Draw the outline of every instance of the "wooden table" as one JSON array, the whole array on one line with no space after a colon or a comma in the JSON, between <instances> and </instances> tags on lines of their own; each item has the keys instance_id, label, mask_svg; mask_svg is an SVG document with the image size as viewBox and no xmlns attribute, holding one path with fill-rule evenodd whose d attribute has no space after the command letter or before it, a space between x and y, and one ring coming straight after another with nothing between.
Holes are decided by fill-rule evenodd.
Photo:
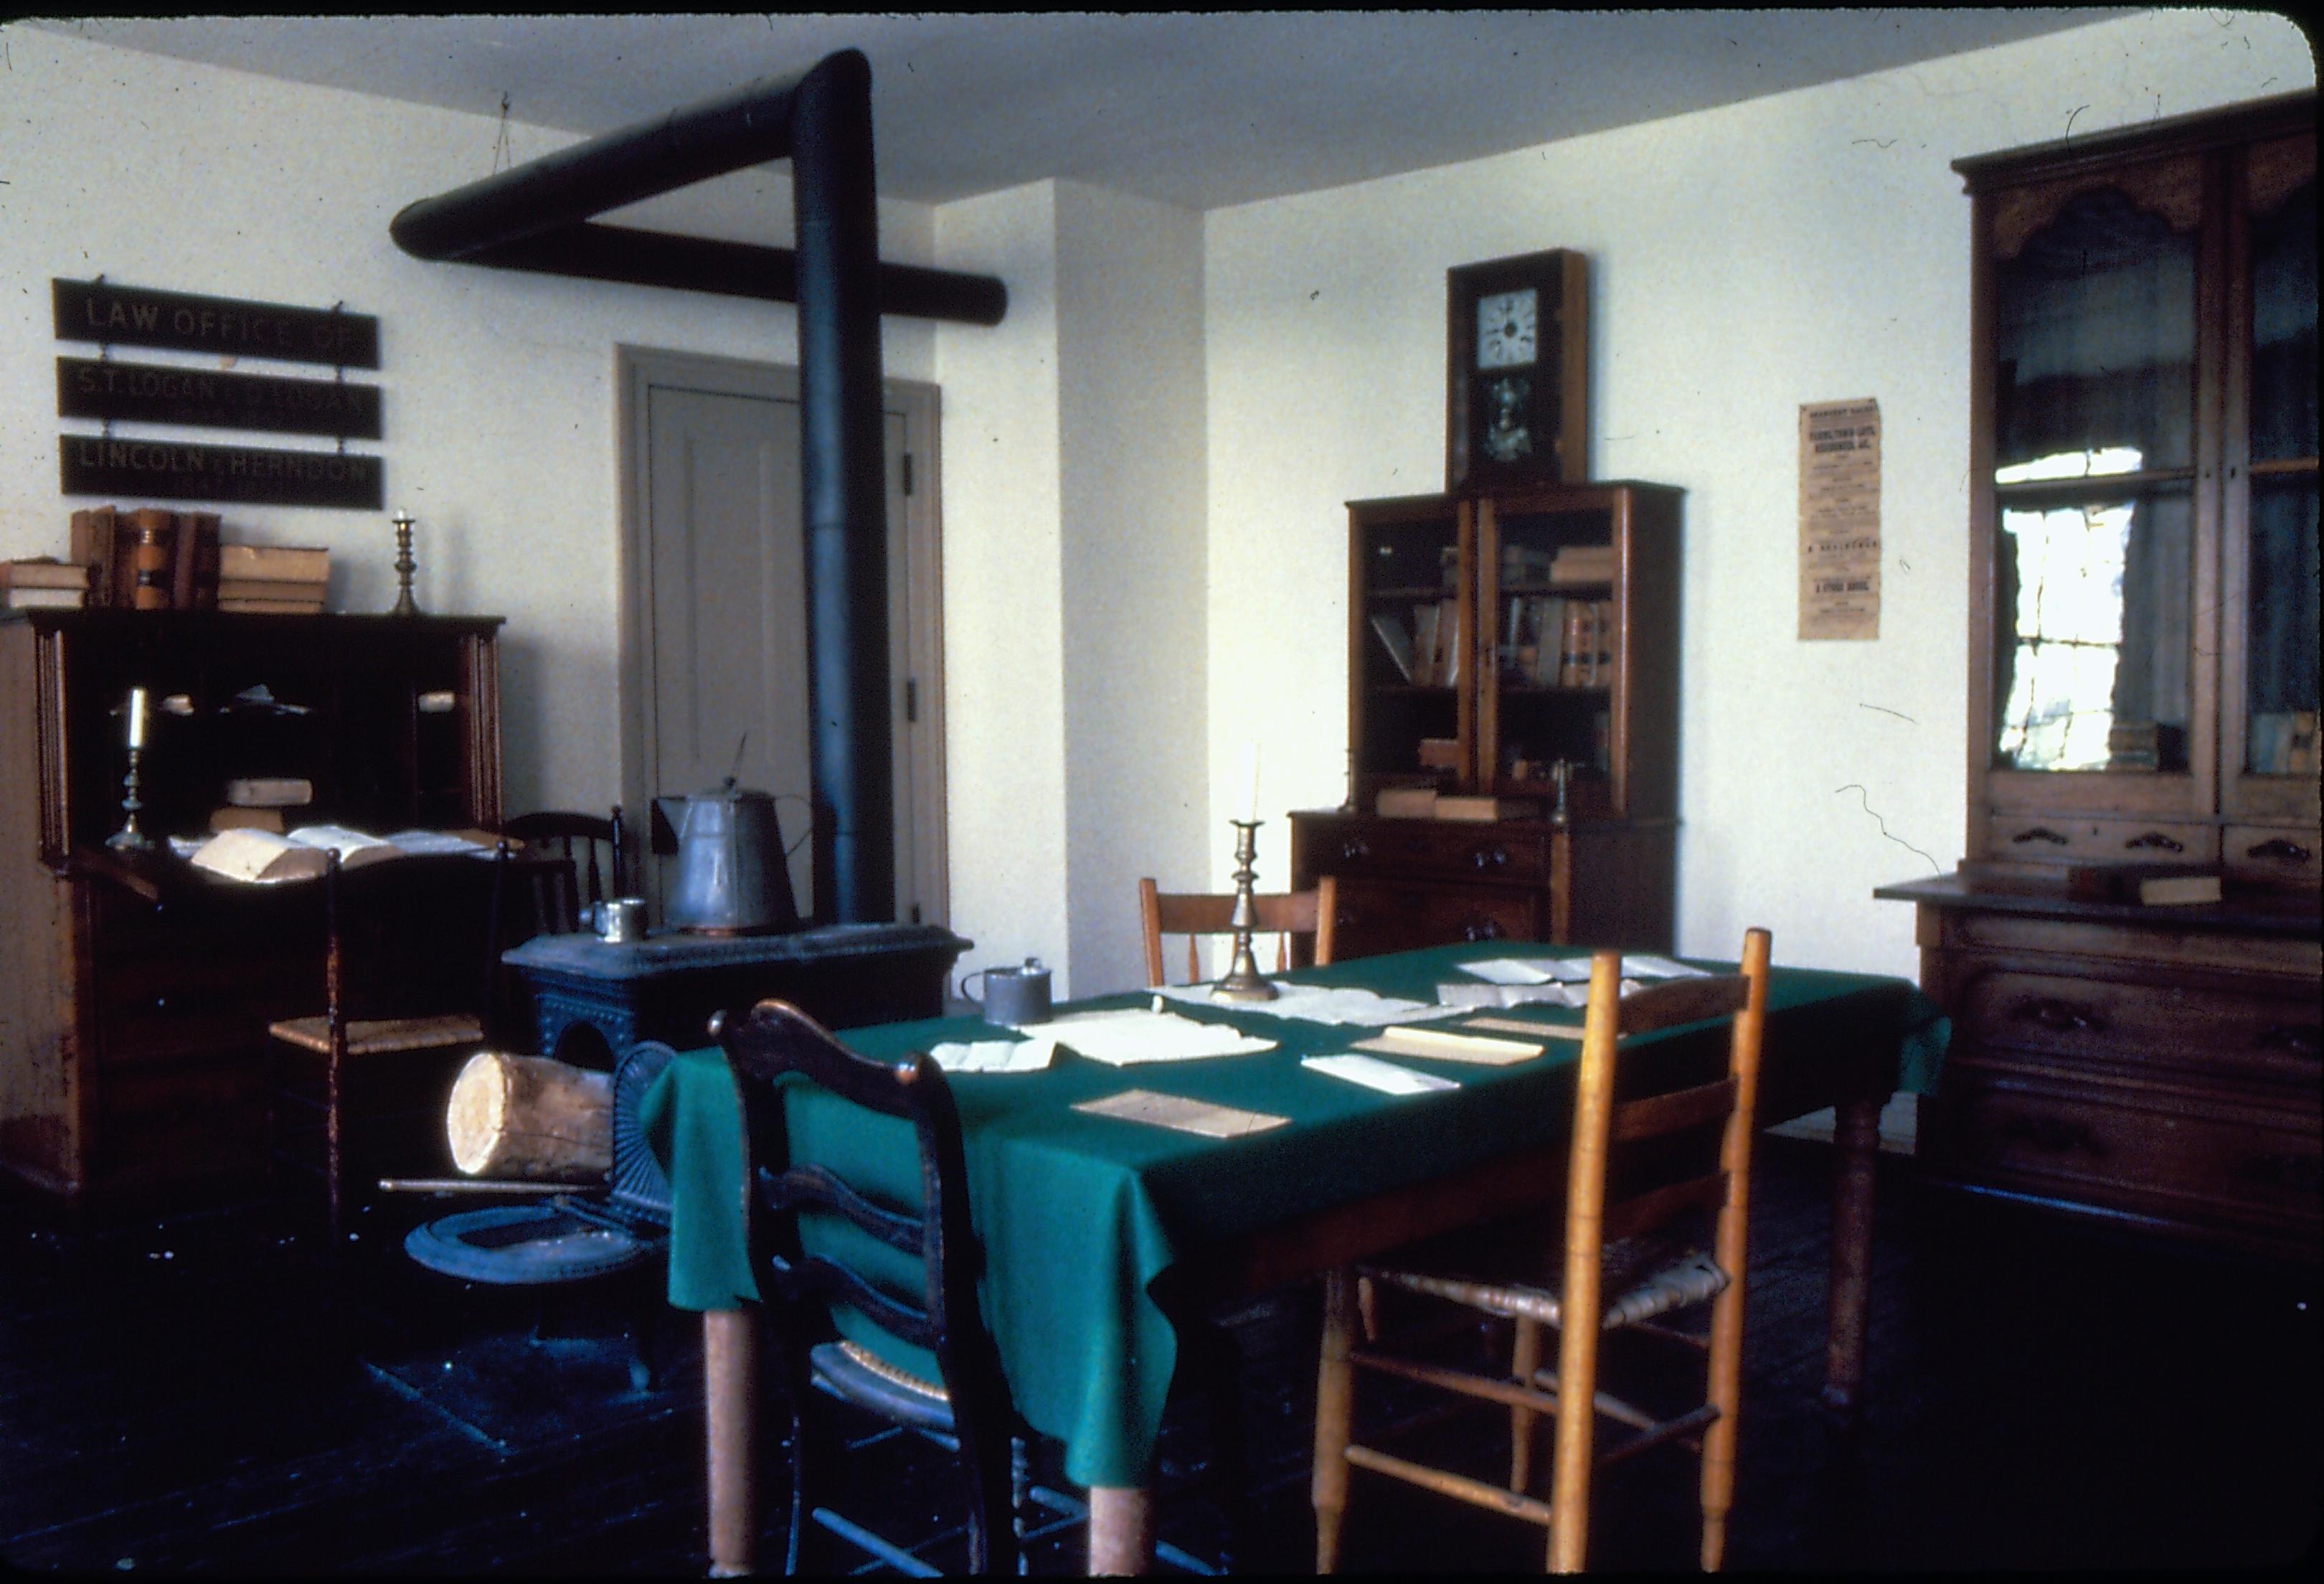
<instances>
[{"instance_id":1,"label":"wooden table","mask_svg":"<svg viewBox=\"0 0 2324 1584\"><path fill-rule=\"evenodd\" d=\"M1231 1228L1219 1232L1187 1199L1187 1158L1174 1163L1178 1197L1166 1205L1174 1246L1160 1269L1114 1278L1150 1293L1165 1317L1275 1289L1479 1218L1552 1203L1563 1181L1572 1046L1551 1041L1549 1055L1487 1078L1464 1069L1463 1100L1497 1103L1491 1084L1527 1098L1524 1106L1490 1105L1495 1142L1469 1148L1480 1115L1473 1107L1452 1134L1457 1159L1436 1170L1434 1153L1398 1173L1381 1165L1406 1150L1322 1163L1315 1155L1338 1123L1315 1122L1306 1163L1334 1167L1339 1183L1318 1190L1310 1172L1285 1173L1305 1195L1278 1210L1276 1195L1232 1195ZM1934 1011L1914 987L1900 980L1778 969L1772 988L1758 1119L1766 1125L1832 1105L1839 1115L1825 1403L1852 1412L1863 1376L1873 1176L1878 1110L1894 1088L1905 1042L1931 1033ZM713 1305L704 1313L713 1575L750 1572L758 1516L752 1482L756 1361L752 1316L748 1307ZM1090 1571L1141 1572L1152 1559L1153 1515L1150 1486L1091 1477ZM1289 976L1415 997L1468 957L1561 955L1560 949L1502 942L1385 956ZM1372 1107L1360 1118L1373 1140L1434 1136L1430 1150L1446 1149L1445 1113L1358 1091ZM881 1058L977 1033L979 1025L953 1019L851 1031L848 1044ZM1339 1049L1368 1031L1275 1020L1285 1050L1270 1080L1279 1087L1300 1050ZM1102 1071L1112 1088L1157 1087L1188 1067L1205 1067L1213 1086L1234 1070L1211 1062ZM1661 1060L1717 1061L1725 1048L1715 1029L1699 1032ZM1007 1252L988 1243L989 1279L1008 1285ZM1187 1014L1231 1014L1255 1033L1261 1024L1244 1009L1179 1005ZM1124 1402L1156 1403L1151 1383L1124 1379ZM1295 1150L1306 1121L1275 1135ZM1085 1005L1139 1004L1129 996ZM1109 1467L1130 1468L1135 1447ZM1318 1104L1347 1108L1337 1092ZM1091 1083L1086 1070L1057 1082Z\"/></svg>"}]
</instances>

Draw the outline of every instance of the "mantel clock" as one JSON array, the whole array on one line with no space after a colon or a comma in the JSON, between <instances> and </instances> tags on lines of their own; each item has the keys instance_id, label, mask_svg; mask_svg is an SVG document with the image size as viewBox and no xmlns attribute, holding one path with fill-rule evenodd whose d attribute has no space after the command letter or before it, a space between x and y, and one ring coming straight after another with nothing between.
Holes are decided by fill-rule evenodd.
<instances>
[{"instance_id":1,"label":"mantel clock","mask_svg":"<svg viewBox=\"0 0 2324 1584\"><path fill-rule=\"evenodd\" d=\"M1573 250L1553 250L1452 267L1447 273L1448 320L1447 488L1456 491L1517 485L1581 481L1586 475L1587 293L1585 260Z\"/></svg>"}]
</instances>

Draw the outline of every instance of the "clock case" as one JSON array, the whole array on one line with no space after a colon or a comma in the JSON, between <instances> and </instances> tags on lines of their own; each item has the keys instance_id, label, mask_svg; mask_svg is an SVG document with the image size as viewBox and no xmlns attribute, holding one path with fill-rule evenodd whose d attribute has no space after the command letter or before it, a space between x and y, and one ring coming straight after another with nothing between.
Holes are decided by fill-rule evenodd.
<instances>
[{"instance_id":1,"label":"clock case","mask_svg":"<svg viewBox=\"0 0 2324 1584\"><path fill-rule=\"evenodd\" d=\"M1587 266L1580 252L1558 249L1455 266L1447 271L1447 421L1446 489L1453 492L1584 480L1587 473ZM1478 303L1488 297L1529 288L1537 293L1536 354L1534 365L1490 369L1479 367ZM1529 455L1508 461L1496 459L1483 440L1494 405L1488 393L1494 382L1512 371L1531 375L1524 417L1536 441Z\"/></svg>"}]
</instances>

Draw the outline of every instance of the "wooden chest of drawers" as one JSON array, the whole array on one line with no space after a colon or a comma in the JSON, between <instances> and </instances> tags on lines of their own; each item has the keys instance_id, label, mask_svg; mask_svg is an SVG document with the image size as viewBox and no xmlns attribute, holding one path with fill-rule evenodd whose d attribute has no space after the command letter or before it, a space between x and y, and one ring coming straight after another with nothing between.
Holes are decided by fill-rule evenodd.
<instances>
[{"instance_id":1,"label":"wooden chest of drawers","mask_svg":"<svg viewBox=\"0 0 2324 1584\"><path fill-rule=\"evenodd\" d=\"M1479 822L1379 818L1336 811L1293 812L1292 889L1304 889L1326 874L1337 880L1336 954L1350 958L1463 940L1502 939L1609 945L1667 951L1671 946L1674 822L1646 820L1585 820L1561 827L1539 820Z\"/></svg>"},{"instance_id":2,"label":"wooden chest of drawers","mask_svg":"<svg viewBox=\"0 0 2324 1584\"><path fill-rule=\"evenodd\" d=\"M2319 945L2312 898L2280 897L2215 908L2166 910L1974 895L1950 878L1886 889L1880 894L1919 902L1923 985L1953 1021L1937 1093L1922 1100L1918 1150L1926 1174L1949 1186L2022 1198L2169 1233L2273 1255L2315 1260L2324 1226L2324 1067L2319 1067Z\"/></svg>"}]
</instances>

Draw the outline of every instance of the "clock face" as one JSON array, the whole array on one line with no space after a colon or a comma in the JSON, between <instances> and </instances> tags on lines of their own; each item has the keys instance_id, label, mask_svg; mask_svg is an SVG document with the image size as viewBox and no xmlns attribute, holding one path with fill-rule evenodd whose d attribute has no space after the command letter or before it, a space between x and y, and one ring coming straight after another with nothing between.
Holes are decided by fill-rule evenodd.
<instances>
[{"instance_id":1,"label":"clock face","mask_svg":"<svg viewBox=\"0 0 2324 1584\"><path fill-rule=\"evenodd\" d=\"M1521 366L1534 363L1537 356L1538 293L1535 288L1525 289L1480 296L1477 303L1478 325L1477 364L1480 368Z\"/></svg>"}]
</instances>

